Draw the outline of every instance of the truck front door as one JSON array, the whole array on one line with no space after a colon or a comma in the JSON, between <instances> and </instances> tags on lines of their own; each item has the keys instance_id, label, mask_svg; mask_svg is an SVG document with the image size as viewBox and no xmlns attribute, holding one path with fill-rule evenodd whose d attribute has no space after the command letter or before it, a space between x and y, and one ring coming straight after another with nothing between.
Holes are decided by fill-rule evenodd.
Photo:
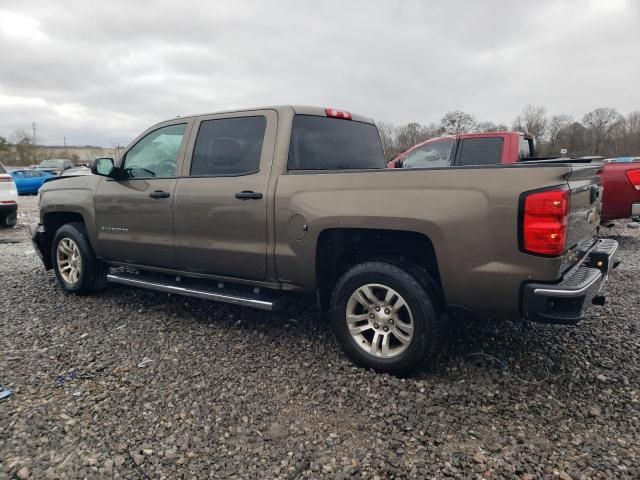
<instances>
[{"instance_id":1,"label":"truck front door","mask_svg":"<svg viewBox=\"0 0 640 480\"><path fill-rule=\"evenodd\" d=\"M199 118L194 125L181 176L176 186L174 204L174 222L177 259L180 269L194 272L248 279L262 280L266 278L267 244L267 189L269 181L277 126L277 113L271 109L239 113L212 115Z\"/></svg>"},{"instance_id":2,"label":"truck front door","mask_svg":"<svg viewBox=\"0 0 640 480\"><path fill-rule=\"evenodd\" d=\"M176 267L173 224L173 214L174 192L177 181L176 173L181 167L190 123L178 120L155 127L141 136L137 142L124 154L120 165L122 173L122 179L103 178L94 196L98 246L98 255L107 260L144 265L172 268Z\"/></svg>"}]
</instances>

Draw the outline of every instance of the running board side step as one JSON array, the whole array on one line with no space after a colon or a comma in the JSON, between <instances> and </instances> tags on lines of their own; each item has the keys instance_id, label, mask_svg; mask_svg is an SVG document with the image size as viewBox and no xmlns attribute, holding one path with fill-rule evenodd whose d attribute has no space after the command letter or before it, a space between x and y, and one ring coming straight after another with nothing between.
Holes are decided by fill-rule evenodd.
<instances>
[{"instance_id":1,"label":"running board side step","mask_svg":"<svg viewBox=\"0 0 640 480\"><path fill-rule=\"evenodd\" d=\"M270 311L278 310L280 305L277 299L265 295L255 294L247 292L228 292L202 285L189 285L184 282L179 282L171 280L165 280L161 278L147 278L143 275L127 274L108 274L107 279L109 282L119 284L162 292L204 299Z\"/></svg>"}]
</instances>

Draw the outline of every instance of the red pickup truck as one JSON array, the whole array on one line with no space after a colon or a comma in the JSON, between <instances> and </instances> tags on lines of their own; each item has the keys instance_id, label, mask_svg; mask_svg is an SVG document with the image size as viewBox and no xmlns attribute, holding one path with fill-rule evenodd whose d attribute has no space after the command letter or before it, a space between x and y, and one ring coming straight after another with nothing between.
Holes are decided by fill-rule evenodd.
<instances>
[{"instance_id":1,"label":"red pickup truck","mask_svg":"<svg viewBox=\"0 0 640 480\"><path fill-rule=\"evenodd\" d=\"M602 210L601 217L603 221L608 221L621 218L628 218L634 216L640 216L640 156L619 161L615 159L605 164L601 175L604 189Z\"/></svg>"},{"instance_id":2,"label":"red pickup truck","mask_svg":"<svg viewBox=\"0 0 640 480\"><path fill-rule=\"evenodd\" d=\"M492 132L490 133L482 133L460 134L456 136L444 136L431 139L416 145L397 156L387 164L388 168L426 168L473 165L508 164L517 162L535 157L534 144L534 139L531 135L520 132Z\"/></svg>"},{"instance_id":3,"label":"red pickup truck","mask_svg":"<svg viewBox=\"0 0 640 480\"><path fill-rule=\"evenodd\" d=\"M533 136L520 132L487 132L438 137L430 139L414 146L397 156L387 164L388 168L434 168L456 166L502 164L506 164L535 159L535 144ZM607 162L601 173L603 188L602 212L601 221L640 216L640 158L625 157ZM590 156L583 159L588 160Z\"/></svg>"}]
</instances>

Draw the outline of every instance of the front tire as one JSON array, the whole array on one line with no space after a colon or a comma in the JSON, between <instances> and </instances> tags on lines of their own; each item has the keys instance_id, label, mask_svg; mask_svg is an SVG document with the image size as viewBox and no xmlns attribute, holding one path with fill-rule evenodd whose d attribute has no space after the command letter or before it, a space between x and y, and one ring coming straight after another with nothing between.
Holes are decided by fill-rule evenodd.
<instances>
[{"instance_id":1,"label":"front tire","mask_svg":"<svg viewBox=\"0 0 640 480\"><path fill-rule=\"evenodd\" d=\"M331 320L336 337L347 355L358 365L381 372L402 375L411 372L419 363L434 356L439 342L439 315L434 307L434 301L422 282L402 267L391 263L372 261L354 266L339 279L333 292L331 304Z\"/></svg>"},{"instance_id":2,"label":"front tire","mask_svg":"<svg viewBox=\"0 0 640 480\"><path fill-rule=\"evenodd\" d=\"M52 246L52 263L57 278L63 289L67 292L84 295L94 292L103 288L106 280L106 270L100 261L96 258L90 245L84 223L71 223L62 226L55 233Z\"/></svg>"}]
</instances>

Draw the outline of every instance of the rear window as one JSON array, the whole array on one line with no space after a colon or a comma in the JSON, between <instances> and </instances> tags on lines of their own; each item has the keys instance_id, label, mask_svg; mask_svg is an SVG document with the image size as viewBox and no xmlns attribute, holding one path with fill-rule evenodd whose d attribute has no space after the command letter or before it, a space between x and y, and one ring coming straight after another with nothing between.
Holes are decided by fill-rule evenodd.
<instances>
[{"instance_id":1,"label":"rear window","mask_svg":"<svg viewBox=\"0 0 640 480\"><path fill-rule=\"evenodd\" d=\"M1 163L0 166L0 173L4 174L8 173L7 172L3 165Z\"/></svg>"},{"instance_id":2,"label":"rear window","mask_svg":"<svg viewBox=\"0 0 640 480\"><path fill-rule=\"evenodd\" d=\"M385 169L385 163L383 149L379 134L375 125L361 122L333 118L303 115L295 115L293 122L292 135L289 149L288 170L328 170L351 169Z\"/></svg>"},{"instance_id":3,"label":"rear window","mask_svg":"<svg viewBox=\"0 0 640 480\"><path fill-rule=\"evenodd\" d=\"M532 148L532 140L524 137L525 136L519 136L519 156L520 160L529 158L533 157Z\"/></svg>"},{"instance_id":4,"label":"rear window","mask_svg":"<svg viewBox=\"0 0 640 480\"><path fill-rule=\"evenodd\" d=\"M502 137L491 137L489 138L475 138L465 139L462 141L461 150L459 156L459 165L483 165L500 164L503 142Z\"/></svg>"}]
</instances>

